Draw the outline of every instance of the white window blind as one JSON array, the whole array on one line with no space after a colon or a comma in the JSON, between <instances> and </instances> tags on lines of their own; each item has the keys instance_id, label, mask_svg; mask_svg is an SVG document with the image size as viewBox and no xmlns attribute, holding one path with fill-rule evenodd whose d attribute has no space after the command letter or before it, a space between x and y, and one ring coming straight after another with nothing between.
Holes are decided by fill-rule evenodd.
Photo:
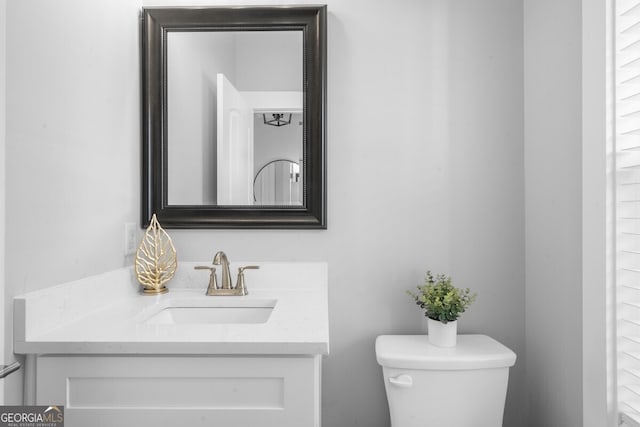
<instances>
[{"instance_id":1,"label":"white window blind","mask_svg":"<svg viewBox=\"0 0 640 427\"><path fill-rule=\"evenodd\" d=\"M617 381L618 409L621 419L629 426L640 427L640 0L616 0L615 5L614 41L615 85L614 126L616 163L615 186L616 272L618 356L617 361L618 376Z\"/></svg>"}]
</instances>

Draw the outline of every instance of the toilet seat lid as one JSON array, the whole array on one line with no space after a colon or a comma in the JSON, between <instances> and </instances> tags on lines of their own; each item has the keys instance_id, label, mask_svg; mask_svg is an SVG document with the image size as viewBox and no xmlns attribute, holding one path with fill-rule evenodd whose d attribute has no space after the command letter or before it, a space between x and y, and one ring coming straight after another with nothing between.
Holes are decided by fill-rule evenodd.
<instances>
[{"instance_id":1,"label":"toilet seat lid","mask_svg":"<svg viewBox=\"0 0 640 427\"><path fill-rule=\"evenodd\" d=\"M485 335L457 335L457 346L448 348L438 347L430 344L427 335L383 335L377 337L375 346L377 361L381 366L393 368L437 370L461 370L478 369L501 368L513 366L516 360L516 353L492 338Z\"/></svg>"}]
</instances>

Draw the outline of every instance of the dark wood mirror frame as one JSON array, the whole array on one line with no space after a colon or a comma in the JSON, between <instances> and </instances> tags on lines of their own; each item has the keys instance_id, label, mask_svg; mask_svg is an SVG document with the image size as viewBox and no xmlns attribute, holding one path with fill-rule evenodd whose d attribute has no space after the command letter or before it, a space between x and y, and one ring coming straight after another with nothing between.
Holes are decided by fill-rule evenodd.
<instances>
[{"instance_id":1,"label":"dark wood mirror frame","mask_svg":"<svg viewBox=\"0 0 640 427\"><path fill-rule=\"evenodd\" d=\"M206 7L142 8L142 19L142 225L147 227L154 212L162 226L168 228L225 228L326 229L326 5L305 6ZM204 205L169 205L167 178L167 62L166 39L169 31L280 31L284 30L303 31L303 85L304 89L303 112L303 148L304 176L303 205L299 207L285 206L226 206Z\"/></svg>"}]
</instances>

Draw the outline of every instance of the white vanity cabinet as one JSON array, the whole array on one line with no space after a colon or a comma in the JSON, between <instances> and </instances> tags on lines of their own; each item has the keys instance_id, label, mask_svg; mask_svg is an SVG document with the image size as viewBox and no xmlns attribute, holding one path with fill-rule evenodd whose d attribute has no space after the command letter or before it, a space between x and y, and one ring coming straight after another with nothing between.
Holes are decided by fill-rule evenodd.
<instances>
[{"instance_id":1,"label":"white vanity cabinet","mask_svg":"<svg viewBox=\"0 0 640 427\"><path fill-rule=\"evenodd\" d=\"M167 294L152 296L142 295L130 269L123 269L19 296L14 299L14 352L25 355L25 404L64 405L66 427L211 426L224 427L321 427L321 363L329 353L327 263L238 263L261 266L249 283L249 296L205 296L208 277L192 267L201 263L183 263ZM188 318L161 316L164 310L191 311ZM267 310L267 315L246 317L243 313Z\"/></svg>"},{"instance_id":2,"label":"white vanity cabinet","mask_svg":"<svg viewBox=\"0 0 640 427\"><path fill-rule=\"evenodd\" d=\"M77 426L108 427L171 426L320 427L320 379L321 357L282 357L264 356L242 357L206 356L68 356L41 356L37 358L36 403L40 405L65 404L65 425L72 427Z\"/></svg>"}]
</instances>

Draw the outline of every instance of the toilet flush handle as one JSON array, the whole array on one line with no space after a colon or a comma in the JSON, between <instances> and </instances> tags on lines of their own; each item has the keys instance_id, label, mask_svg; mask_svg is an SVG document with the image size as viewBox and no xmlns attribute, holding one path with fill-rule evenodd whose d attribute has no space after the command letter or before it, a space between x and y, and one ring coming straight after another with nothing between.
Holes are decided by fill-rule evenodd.
<instances>
[{"instance_id":1,"label":"toilet flush handle","mask_svg":"<svg viewBox=\"0 0 640 427\"><path fill-rule=\"evenodd\" d=\"M407 388L412 386L412 377L408 375L404 374L402 374L395 377L389 377L389 382L394 385L401 387Z\"/></svg>"}]
</instances>

